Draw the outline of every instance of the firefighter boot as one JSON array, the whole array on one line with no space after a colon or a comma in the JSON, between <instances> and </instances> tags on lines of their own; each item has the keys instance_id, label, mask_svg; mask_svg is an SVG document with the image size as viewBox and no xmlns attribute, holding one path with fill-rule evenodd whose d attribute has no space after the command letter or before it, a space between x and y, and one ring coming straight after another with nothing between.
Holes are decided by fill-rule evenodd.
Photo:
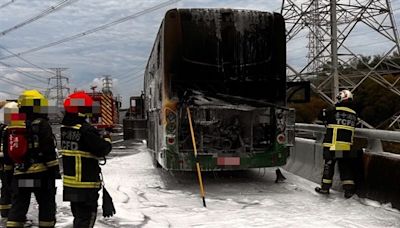
<instances>
[{"instance_id":1,"label":"firefighter boot","mask_svg":"<svg viewBox=\"0 0 400 228\"><path fill-rule=\"evenodd\" d=\"M356 192L356 188L355 184L353 180L344 180L343 183L344 197L347 199L352 197Z\"/></svg>"},{"instance_id":2,"label":"firefighter boot","mask_svg":"<svg viewBox=\"0 0 400 228\"><path fill-rule=\"evenodd\" d=\"M344 192L344 197L347 199L351 198L355 193L356 192L355 189L354 185L347 186L345 185L343 186Z\"/></svg>"},{"instance_id":3,"label":"firefighter boot","mask_svg":"<svg viewBox=\"0 0 400 228\"><path fill-rule=\"evenodd\" d=\"M349 190L348 190L344 192L344 197L347 199L351 198L355 193L353 192L355 191Z\"/></svg>"},{"instance_id":4,"label":"firefighter boot","mask_svg":"<svg viewBox=\"0 0 400 228\"><path fill-rule=\"evenodd\" d=\"M329 188L327 189L319 187L316 187L315 190L316 192L324 195L328 195L329 193Z\"/></svg>"}]
</instances>

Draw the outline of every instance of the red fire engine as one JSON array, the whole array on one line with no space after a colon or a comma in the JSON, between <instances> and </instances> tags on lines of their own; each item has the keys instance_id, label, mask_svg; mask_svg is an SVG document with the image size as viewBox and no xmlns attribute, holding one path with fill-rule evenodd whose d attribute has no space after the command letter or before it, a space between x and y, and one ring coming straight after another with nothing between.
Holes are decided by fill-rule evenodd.
<instances>
[{"instance_id":1,"label":"red fire engine","mask_svg":"<svg viewBox=\"0 0 400 228\"><path fill-rule=\"evenodd\" d=\"M90 119L91 124L92 124L97 128L105 129L111 132L118 125L119 121L119 110L120 102L117 98L113 96L112 92L101 92L95 91L96 86L91 87L92 92L86 93L92 98L95 103L95 109L93 115Z\"/></svg>"}]
</instances>

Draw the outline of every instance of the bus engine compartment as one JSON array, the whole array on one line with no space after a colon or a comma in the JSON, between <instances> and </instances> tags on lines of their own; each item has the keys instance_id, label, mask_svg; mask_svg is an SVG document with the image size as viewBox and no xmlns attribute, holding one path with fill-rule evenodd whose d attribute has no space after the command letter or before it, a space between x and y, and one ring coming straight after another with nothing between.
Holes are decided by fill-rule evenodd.
<instances>
[{"instance_id":1,"label":"bus engine compartment","mask_svg":"<svg viewBox=\"0 0 400 228\"><path fill-rule=\"evenodd\" d=\"M230 97L230 99L222 99L208 96L196 91L190 99L191 107L190 107L194 129L197 149L199 153L208 154L220 154L238 156L254 153L263 153L267 150L271 150L275 143L282 144L292 144L294 139L291 124L290 122L295 122L290 117L291 113L288 108L279 107L275 105L267 105L259 101L247 101L239 97ZM179 151L193 151L193 148L187 115L183 112L180 119Z\"/></svg>"}]
</instances>

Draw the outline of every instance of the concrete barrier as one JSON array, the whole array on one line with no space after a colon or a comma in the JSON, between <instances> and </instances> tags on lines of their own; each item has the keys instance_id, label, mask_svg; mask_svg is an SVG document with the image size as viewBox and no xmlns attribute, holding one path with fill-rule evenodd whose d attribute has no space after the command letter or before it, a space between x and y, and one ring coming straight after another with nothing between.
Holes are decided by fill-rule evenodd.
<instances>
[{"instance_id":1,"label":"concrete barrier","mask_svg":"<svg viewBox=\"0 0 400 228\"><path fill-rule=\"evenodd\" d=\"M287 163L284 168L288 171L311 181L319 184L321 181L323 170L323 165L324 163L323 158L322 147L320 143L316 143L316 141L311 139L307 139L301 138L296 137L296 141L295 145L292 149ZM335 175L333 181L333 188L337 190L341 189L340 181L338 173L338 169L336 165L335 171Z\"/></svg>"},{"instance_id":2,"label":"concrete barrier","mask_svg":"<svg viewBox=\"0 0 400 228\"><path fill-rule=\"evenodd\" d=\"M360 154L359 158L354 160L354 167L356 174L357 193L360 197L364 197L386 203L392 203L393 207L400 209L400 155L382 152L371 152L367 151ZM323 169L322 145L314 140L301 138L296 138L296 144L292 149L291 154L285 167L286 170L316 183L320 183ZM337 190L341 191L341 185L338 171L336 166L335 176L333 182L333 188Z\"/></svg>"}]
</instances>

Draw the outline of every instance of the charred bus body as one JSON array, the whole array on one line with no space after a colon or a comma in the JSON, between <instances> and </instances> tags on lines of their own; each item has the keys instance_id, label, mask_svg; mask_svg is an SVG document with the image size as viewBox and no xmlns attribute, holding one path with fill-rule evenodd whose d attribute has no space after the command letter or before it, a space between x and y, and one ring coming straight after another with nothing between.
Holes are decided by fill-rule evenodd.
<instances>
[{"instance_id":1,"label":"charred bus body","mask_svg":"<svg viewBox=\"0 0 400 228\"><path fill-rule=\"evenodd\" d=\"M284 19L280 14L245 10L217 9L174 9L167 12L158 32L147 66L144 79L145 105L148 121L148 146L153 152L153 157L156 164L170 170L195 170L195 160L186 107L190 107L199 161L203 170L232 170L285 165L288 154L288 148L294 139L294 112L286 107L286 47Z\"/></svg>"}]
</instances>

